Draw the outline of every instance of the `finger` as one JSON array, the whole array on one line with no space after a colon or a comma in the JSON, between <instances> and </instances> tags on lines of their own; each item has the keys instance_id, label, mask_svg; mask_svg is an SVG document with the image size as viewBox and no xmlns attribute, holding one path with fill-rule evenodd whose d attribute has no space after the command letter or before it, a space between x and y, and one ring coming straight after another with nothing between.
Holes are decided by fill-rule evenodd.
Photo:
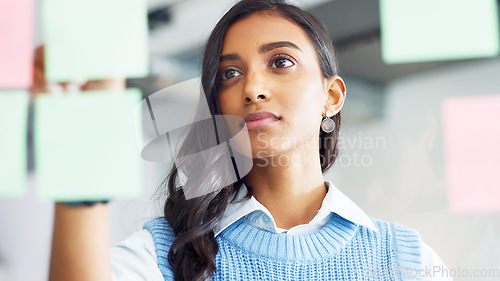
<instances>
[{"instance_id":1,"label":"finger","mask_svg":"<svg viewBox=\"0 0 500 281\"><path fill-rule=\"evenodd\" d=\"M100 80L95 80L89 81L83 85L82 90L88 91L91 90L103 90L118 91L122 91L126 88L126 83L124 78L112 78L108 79Z\"/></svg>"}]
</instances>

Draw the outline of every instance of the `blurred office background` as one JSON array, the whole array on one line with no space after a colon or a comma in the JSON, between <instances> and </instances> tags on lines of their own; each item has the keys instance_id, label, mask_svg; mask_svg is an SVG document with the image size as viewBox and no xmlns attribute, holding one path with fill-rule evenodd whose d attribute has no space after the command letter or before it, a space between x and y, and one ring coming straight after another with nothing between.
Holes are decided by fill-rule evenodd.
<instances>
[{"instance_id":1,"label":"blurred office background","mask_svg":"<svg viewBox=\"0 0 500 281\"><path fill-rule=\"evenodd\" d=\"M450 97L492 95L500 95L500 57L392 64L385 64L382 59L379 1L370 0L295 1L319 17L329 30L337 52L341 75L347 83L347 100L343 111L342 136L344 140L340 160L325 176L371 216L389 221L396 221L419 230L424 241L436 251L450 269L500 269L500 212L455 212L448 208L444 138L442 124L442 101ZM144 97L175 83L200 76L201 54L207 35L216 22L234 2L230 0L148 0L150 75L145 78L127 80L127 86L141 88ZM35 191L37 184L31 163L27 195L21 198L0 198L0 280L18 281L31 280L46 280L48 275L53 208L52 204L37 197ZM165 164L144 161L144 196L131 200L116 200L111 203L111 244L116 243L141 228L144 222L162 213L161 202L155 202L153 194L166 174ZM41 0L35 4L34 47L44 42L40 24ZM474 125L487 127L498 133L498 119ZM489 278L455 278L455 280L500 280L500 275L490 275ZM33 156L30 152L30 164Z\"/></svg>"}]
</instances>

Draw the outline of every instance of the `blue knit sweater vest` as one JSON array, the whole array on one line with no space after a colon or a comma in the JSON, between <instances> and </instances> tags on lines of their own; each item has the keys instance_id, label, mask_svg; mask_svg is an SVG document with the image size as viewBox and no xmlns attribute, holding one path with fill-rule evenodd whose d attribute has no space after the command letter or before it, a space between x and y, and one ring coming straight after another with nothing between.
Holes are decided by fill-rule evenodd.
<instances>
[{"instance_id":1,"label":"blue knit sweater vest","mask_svg":"<svg viewBox=\"0 0 500 281\"><path fill-rule=\"evenodd\" d=\"M307 235L295 235L279 234L255 228L242 220L235 222L216 237L219 247L215 262L217 268L213 280L315 280L418 280L416 272L420 269L421 259L421 240L419 234L414 230L396 223L389 223L374 219L375 226L379 229L379 233L353 223L335 214L325 227L314 233ZM168 252L175 237L174 232L163 217L148 222L143 226L152 233L155 244L159 268L166 280L174 280L172 269L168 262Z\"/></svg>"}]
</instances>

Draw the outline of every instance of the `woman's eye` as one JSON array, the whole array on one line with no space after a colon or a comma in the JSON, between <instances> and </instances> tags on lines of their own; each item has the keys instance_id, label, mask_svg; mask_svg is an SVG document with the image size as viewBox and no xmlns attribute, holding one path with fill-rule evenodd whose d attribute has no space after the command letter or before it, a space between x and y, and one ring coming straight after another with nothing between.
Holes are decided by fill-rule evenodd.
<instances>
[{"instance_id":1,"label":"woman's eye","mask_svg":"<svg viewBox=\"0 0 500 281\"><path fill-rule=\"evenodd\" d=\"M222 73L221 78L221 80L227 80L241 75L241 73L236 70L232 69L230 69Z\"/></svg>"},{"instance_id":2,"label":"woman's eye","mask_svg":"<svg viewBox=\"0 0 500 281\"><path fill-rule=\"evenodd\" d=\"M289 67L294 65L294 64L291 59L285 58L279 58L275 60L271 66L271 68L284 68Z\"/></svg>"}]
</instances>

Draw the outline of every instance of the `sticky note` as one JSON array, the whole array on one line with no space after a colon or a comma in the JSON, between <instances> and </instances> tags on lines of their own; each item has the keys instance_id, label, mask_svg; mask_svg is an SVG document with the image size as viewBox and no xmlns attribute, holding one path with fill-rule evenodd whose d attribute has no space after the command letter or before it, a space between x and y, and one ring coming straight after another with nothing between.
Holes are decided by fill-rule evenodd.
<instances>
[{"instance_id":1,"label":"sticky note","mask_svg":"<svg viewBox=\"0 0 500 281\"><path fill-rule=\"evenodd\" d=\"M1 134L0 141L0 197L14 197L23 196L26 191L27 163L27 123L29 103L29 94L25 91L0 91L0 130Z\"/></svg>"},{"instance_id":2,"label":"sticky note","mask_svg":"<svg viewBox=\"0 0 500 281\"><path fill-rule=\"evenodd\" d=\"M497 1L493 0L380 0L382 53L383 61L388 64L460 59L491 57L499 55L499 23Z\"/></svg>"},{"instance_id":3,"label":"sticky note","mask_svg":"<svg viewBox=\"0 0 500 281\"><path fill-rule=\"evenodd\" d=\"M77 81L99 79L114 77L143 77L147 75L149 67L148 58L148 38L146 1L140 0L45 0L43 4L43 30L46 43L45 53L46 59L46 73L48 81Z\"/></svg>"},{"instance_id":4,"label":"sticky note","mask_svg":"<svg viewBox=\"0 0 500 281\"><path fill-rule=\"evenodd\" d=\"M489 96L459 97L449 98L443 101L442 107L444 150L448 205L451 211L463 213L500 212L500 128L499 124L500 118L500 95L491 95Z\"/></svg>"},{"instance_id":5,"label":"sticky note","mask_svg":"<svg viewBox=\"0 0 500 281\"><path fill-rule=\"evenodd\" d=\"M15 1L0 1L0 36L1 40L0 49L0 89L14 89L27 88L32 84L33 52L33 0L17 0Z\"/></svg>"},{"instance_id":6,"label":"sticky note","mask_svg":"<svg viewBox=\"0 0 500 281\"><path fill-rule=\"evenodd\" d=\"M142 188L142 163L136 141L134 129L134 118L133 110L135 106L141 99L140 90L130 89L121 95L102 91L94 91L73 95L40 95L35 102L36 107L34 121L35 165L39 195L43 198L58 201L99 200L113 198L133 198L140 195Z\"/></svg>"}]
</instances>

